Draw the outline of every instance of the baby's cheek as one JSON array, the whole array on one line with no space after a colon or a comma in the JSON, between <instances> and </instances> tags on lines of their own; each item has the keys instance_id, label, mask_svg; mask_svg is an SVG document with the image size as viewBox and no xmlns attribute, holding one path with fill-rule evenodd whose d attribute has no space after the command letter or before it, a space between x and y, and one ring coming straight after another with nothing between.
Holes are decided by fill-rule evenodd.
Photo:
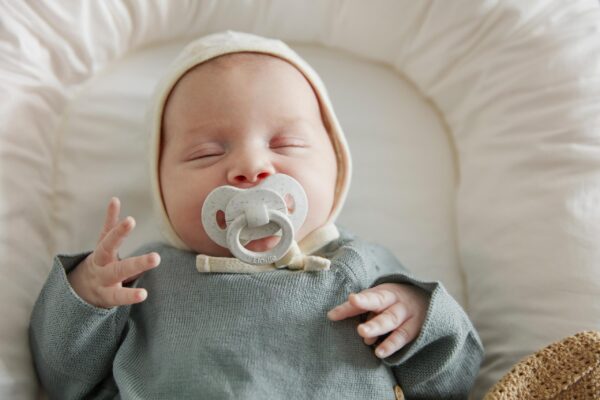
<instances>
[{"instance_id":1,"label":"baby's cheek","mask_svg":"<svg viewBox=\"0 0 600 400\"><path fill-rule=\"evenodd\" d=\"M171 191L165 193L164 197L170 221L175 232L179 237L188 247L197 251L199 246L203 244L205 246L209 239L204 231L201 221L201 212L202 202L201 195L195 195L193 191L189 188L171 186Z\"/></svg>"},{"instance_id":2,"label":"baby's cheek","mask_svg":"<svg viewBox=\"0 0 600 400\"><path fill-rule=\"evenodd\" d=\"M322 182L315 182L317 183L312 185L308 184L306 189L309 207L306 220L298 234L298 236L297 240L301 240L305 236L314 230L324 225L327 221L331 212L333 203L333 190L322 185Z\"/></svg>"},{"instance_id":3,"label":"baby's cheek","mask_svg":"<svg viewBox=\"0 0 600 400\"><path fill-rule=\"evenodd\" d=\"M230 256L230 252L226 249L220 246L210 239L204 230L200 218L196 221L189 220L185 223L185 227L183 230L182 239L187 246L197 253L213 256L225 257Z\"/></svg>"}]
</instances>

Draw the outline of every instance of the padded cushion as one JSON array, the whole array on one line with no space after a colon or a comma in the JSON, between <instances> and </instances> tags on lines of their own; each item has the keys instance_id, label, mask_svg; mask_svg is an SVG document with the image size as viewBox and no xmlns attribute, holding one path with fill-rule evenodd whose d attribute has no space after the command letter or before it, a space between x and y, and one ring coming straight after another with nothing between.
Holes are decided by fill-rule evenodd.
<instances>
[{"instance_id":1,"label":"padded cushion","mask_svg":"<svg viewBox=\"0 0 600 400\"><path fill-rule=\"evenodd\" d=\"M138 218L138 234L129 241L124 253L153 236L144 172L145 135L140 125L146 100L162 67L186 40L227 28L280 38L294 45L323 76L348 137L355 162L353 188L339 223L391 247L408 267L423 275L441 277L467 308L483 339L487 354L475 391L477 398L520 358L575 331L600 328L600 247L596 245L600 237L600 99L600 27L597 1L548 2L544 0L491 2L464 0L460 3L431 1L355 2L189 2L170 7L164 2L71 2L3 3L0 8L5 35L0 36L0 114L5 122L0 127L0 391L0 398L32 398L36 391L26 335L29 313L48 272L53 252L80 250L94 243L106 203L112 194L123 197L124 211Z\"/></svg>"}]
</instances>

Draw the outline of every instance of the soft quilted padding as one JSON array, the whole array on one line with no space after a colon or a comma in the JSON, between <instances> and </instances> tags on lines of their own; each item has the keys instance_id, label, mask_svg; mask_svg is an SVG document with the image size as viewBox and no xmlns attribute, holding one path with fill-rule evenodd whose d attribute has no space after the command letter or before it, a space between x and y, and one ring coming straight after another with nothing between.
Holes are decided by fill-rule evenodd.
<instances>
[{"instance_id":1,"label":"soft quilted padding","mask_svg":"<svg viewBox=\"0 0 600 400\"><path fill-rule=\"evenodd\" d=\"M82 106L73 102L86 84L106 73L128 54L226 29L244 31L281 39L293 44L323 47L350 54L385 67L409 81L431 106L432 114L445 123L458 165L455 196L456 252L465 281L464 303L486 346L486 356L474 394L477 399L519 359L555 341L583 330L600 329L600 66L600 12L597 0L416 1L201 1L110 1L96 2L3 2L0 8L0 278L0 398L34 399L37 389L27 345L27 325L31 308L49 270L52 254L70 247L77 239L64 234L72 216L64 205L75 202L62 176L67 161L83 167L87 161L63 150L79 142L64 143L67 128L74 131L69 119ZM142 184L128 195L147 207ZM97 186L111 186L111 182L92 180L82 183L82 192ZM133 103L134 117L141 121L143 106L131 97ZM126 142L146 146L139 131ZM423 244L401 236L405 247ZM82 136L83 146L102 146L108 143L86 143ZM96 235L95 223L85 232ZM150 91L155 82L149 79L146 91ZM84 215L77 218L84 225L88 223ZM390 187L405 184L389 180ZM440 172L453 181L453 173ZM391 227L407 221L390 221ZM420 221L410 221L416 231ZM412 204L399 202L408 211ZM132 115L123 112L124 122Z\"/></svg>"}]
</instances>

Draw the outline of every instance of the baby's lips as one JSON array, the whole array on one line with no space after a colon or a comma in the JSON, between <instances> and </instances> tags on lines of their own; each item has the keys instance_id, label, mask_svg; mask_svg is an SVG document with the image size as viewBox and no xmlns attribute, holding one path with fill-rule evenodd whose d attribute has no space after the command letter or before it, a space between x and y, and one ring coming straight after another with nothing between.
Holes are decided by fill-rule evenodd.
<instances>
[{"instance_id":1,"label":"baby's lips","mask_svg":"<svg viewBox=\"0 0 600 400\"><path fill-rule=\"evenodd\" d=\"M275 247L279 240L279 237L275 236L269 236L267 237L250 241L247 245L243 246L248 250L256 252L264 252L269 250Z\"/></svg>"}]
</instances>

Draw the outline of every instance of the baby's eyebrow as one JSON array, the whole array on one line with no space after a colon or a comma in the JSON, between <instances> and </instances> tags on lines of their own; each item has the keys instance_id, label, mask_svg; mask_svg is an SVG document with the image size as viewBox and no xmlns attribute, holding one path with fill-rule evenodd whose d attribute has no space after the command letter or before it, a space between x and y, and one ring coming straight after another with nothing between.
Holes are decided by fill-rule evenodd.
<instances>
[{"instance_id":1,"label":"baby's eyebrow","mask_svg":"<svg viewBox=\"0 0 600 400\"><path fill-rule=\"evenodd\" d=\"M227 132L231 129L232 125L228 120L220 123L218 122L197 124L184 131L181 137L183 142L188 144L202 142L222 142L227 136L228 138Z\"/></svg>"},{"instance_id":2,"label":"baby's eyebrow","mask_svg":"<svg viewBox=\"0 0 600 400\"><path fill-rule=\"evenodd\" d=\"M210 119L197 124L188 129L184 131L184 135L189 135L199 133L203 133L212 132L220 130L225 129L229 126L229 121L220 119L219 120L215 119Z\"/></svg>"},{"instance_id":3,"label":"baby's eyebrow","mask_svg":"<svg viewBox=\"0 0 600 400\"><path fill-rule=\"evenodd\" d=\"M291 117L282 117L278 118L278 122L282 124L294 124L305 123L309 122L306 117L302 116L295 116Z\"/></svg>"},{"instance_id":4,"label":"baby's eyebrow","mask_svg":"<svg viewBox=\"0 0 600 400\"><path fill-rule=\"evenodd\" d=\"M278 122L278 128L280 129L283 127L292 127L301 126L312 127L314 126L314 122L309 119L305 117L289 117L287 118L281 118Z\"/></svg>"}]
</instances>

